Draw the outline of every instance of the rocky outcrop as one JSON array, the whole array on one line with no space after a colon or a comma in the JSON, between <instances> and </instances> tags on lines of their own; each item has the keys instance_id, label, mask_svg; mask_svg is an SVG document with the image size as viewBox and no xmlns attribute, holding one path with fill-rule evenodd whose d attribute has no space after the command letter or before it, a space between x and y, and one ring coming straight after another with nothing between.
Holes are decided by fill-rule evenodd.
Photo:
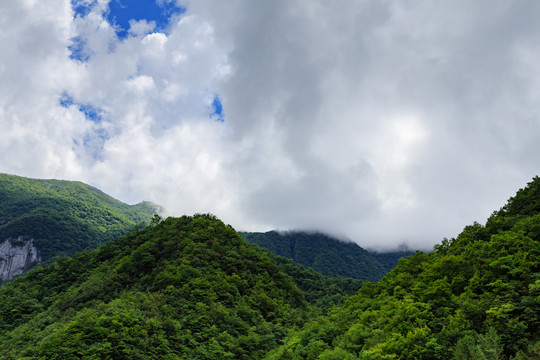
<instances>
[{"instance_id":1,"label":"rocky outcrop","mask_svg":"<svg viewBox=\"0 0 540 360\"><path fill-rule=\"evenodd\" d=\"M41 261L41 259L36 248L33 244L33 239L25 237L19 237L16 239L8 239L1 243L0 244L0 284L12 279L20 275L29 268L32 263Z\"/></svg>"}]
</instances>

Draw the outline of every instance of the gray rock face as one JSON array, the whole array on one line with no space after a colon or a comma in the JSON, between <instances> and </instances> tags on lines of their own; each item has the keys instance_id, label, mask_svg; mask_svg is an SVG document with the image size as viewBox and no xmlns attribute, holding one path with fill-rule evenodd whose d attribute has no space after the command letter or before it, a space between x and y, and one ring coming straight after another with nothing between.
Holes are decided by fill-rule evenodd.
<instances>
[{"instance_id":1,"label":"gray rock face","mask_svg":"<svg viewBox=\"0 0 540 360\"><path fill-rule=\"evenodd\" d=\"M28 269L31 264L36 261L41 261L41 259L36 248L33 244L33 239L23 237L19 237L16 239L8 239L1 243L0 244L0 284L4 282L12 279L21 274Z\"/></svg>"}]
</instances>

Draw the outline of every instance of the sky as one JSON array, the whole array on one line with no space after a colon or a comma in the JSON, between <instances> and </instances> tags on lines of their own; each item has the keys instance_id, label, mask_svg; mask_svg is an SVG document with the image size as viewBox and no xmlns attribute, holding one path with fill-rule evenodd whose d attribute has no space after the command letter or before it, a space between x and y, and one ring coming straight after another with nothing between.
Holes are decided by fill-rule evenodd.
<instances>
[{"instance_id":1,"label":"sky","mask_svg":"<svg viewBox=\"0 0 540 360\"><path fill-rule=\"evenodd\" d=\"M1 0L0 11L0 172L35 178L52 178L83 181L131 205L147 199L164 207L168 216L211 212L240 231L291 230L322 231L373 249L390 249L405 243L414 249L428 250L443 239L455 237L465 226L477 221L482 223L540 171L540 2L533 0L424 1L414 0L343 0L335 3L321 0L226 1L124 0Z\"/></svg>"}]
</instances>

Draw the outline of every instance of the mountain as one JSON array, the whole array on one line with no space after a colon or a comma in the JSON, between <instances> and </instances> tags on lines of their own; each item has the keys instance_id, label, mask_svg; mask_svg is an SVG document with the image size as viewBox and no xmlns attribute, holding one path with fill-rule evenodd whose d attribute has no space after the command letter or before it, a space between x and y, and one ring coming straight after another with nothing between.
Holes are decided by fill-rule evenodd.
<instances>
[{"instance_id":1,"label":"mountain","mask_svg":"<svg viewBox=\"0 0 540 360\"><path fill-rule=\"evenodd\" d=\"M460 235L453 239L446 239L429 254L419 252L399 262L397 267L376 284L365 283L356 295L346 300L345 305L325 317L318 318L291 335L285 345L269 355L268 359L505 359L540 359L540 178L536 177L525 188L520 190L498 211L494 212L484 225L476 223L466 227Z\"/></svg>"},{"instance_id":2,"label":"mountain","mask_svg":"<svg viewBox=\"0 0 540 360\"><path fill-rule=\"evenodd\" d=\"M263 359L496 359L511 360L540 359L540 178L536 177L500 209L492 214L484 225L476 223L466 227L456 238L443 240L431 253L420 252L399 261L398 265L377 283L365 282L353 296L342 299L358 285L353 279L333 280L245 241L232 228L210 215L166 219L133 231L94 250L86 250L70 258L60 258L49 266L39 266L0 288L0 352L2 359Z\"/></svg>"},{"instance_id":3,"label":"mountain","mask_svg":"<svg viewBox=\"0 0 540 360\"><path fill-rule=\"evenodd\" d=\"M321 233L312 233L295 231L285 232L270 231L265 233L255 232L239 232L244 239L265 248L275 254L291 259L296 262L328 276L338 276L358 279L366 281L377 281L397 265L399 259L413 254L414 252L405 249L394 252L381 253L369 252L355 243L342 241Z\"/></svg>"},{"instance_id":4,"label":"mountain","mask_svg":"<svg viewBox=\"0 0 540 360\"><path fill-rule=\"evenodd\" d=\"M37 263L48 262L55 257L71 255L88 248L94 248L126 233L136 226L149 223L155 213L159 211L159 207L149 202L145 202L131 206L123 203L88 185L79 182L55 180L38 180L4 174L0 174L0 282L12 279Z\"/></svg>"},{"instance_id":5,"label":"mountain","mask_svg":"<svg viewBox=\"0 0 540 360\"><path fill-rule=\"evenodd\" d=\"M363 282L357 279L331 276L324 275L314 270L285 257L277 255L261 247L252 243L246 243L246 246L252 247L263 253L286 274L292 278L295 284L302 292L307 302L314 306L313 312L325 313L336 306L341 306L346 298L356 293L360 288Z\"/></svg>"},{"instance_id":6,"label":"mountain","mask_svg":"<svg viewBox=\"0 0 540 360\"><path fill-rule=\"evenodd\" d=\"M414 254L416 252L411 250L406 246L401 244L397 249L393 251L377 252L370 252L373 257L380 263L384 270L385 274L395 268L399 262L400 258L405 258Z\"/></svg>"},{"instance_id":7,"label":"mountain","mask_svg":"<svg viewBox=\"0 0 540 360\"><path fill-rule=\"evenodd\" d=\"M279 266L274 263L267 252L245 242L234 230L211 215L196 215L192 217L171 218L136 231L93 250L85 251L71 258L63 258L44 268L38 267L0 288L0 353L3 359L65 359L82 358L105 359L258 359L280 344L291 329L302 326L306 319L314 317L321 312L310 304L291 276L280 270L280 266L289 267L289 272L305 280L304 287L314 286L315 290L331 296L331 280L284 259Z\"/></svg>"}]
</instances>

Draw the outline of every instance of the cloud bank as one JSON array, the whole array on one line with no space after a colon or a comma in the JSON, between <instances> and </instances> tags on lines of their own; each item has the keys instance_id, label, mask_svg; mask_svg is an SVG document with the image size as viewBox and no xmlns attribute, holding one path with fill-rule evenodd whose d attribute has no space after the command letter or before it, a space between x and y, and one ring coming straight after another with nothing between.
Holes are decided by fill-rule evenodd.
<instances>
[{"instance_id":1,"label":"cloud bank","mask_svg":"<svg viewBox=\"0 0 540 360\"><path fill-rule=\"evenodd\" d=\"M474 220L482 222L510 196L540 171L537 155L540 151L540 25L537 20L540 8L536 1L507 2L343 1L338 6L322 1L199 1L176 3L182 11L169 11L167 26L157 25L153 19L133 19L120 37L108 1L10 0L0 2L0 171L24 176L83 180L130 204L147 199L163 205L171 215L212 212L239 230L296 229L319 230L349 238L366 247L390 248L405 242L415 248L428 249L444 237L453 237Z\"/></svg>"}]
</instances>

